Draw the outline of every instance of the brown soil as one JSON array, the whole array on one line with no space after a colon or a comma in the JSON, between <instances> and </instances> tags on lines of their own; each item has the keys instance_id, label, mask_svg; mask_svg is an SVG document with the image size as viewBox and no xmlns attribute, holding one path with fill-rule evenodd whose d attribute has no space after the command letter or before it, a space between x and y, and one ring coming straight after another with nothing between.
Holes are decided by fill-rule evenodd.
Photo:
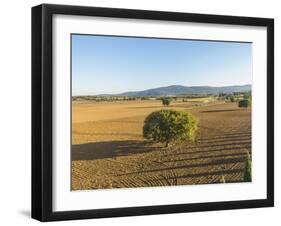
<instances>
[{"instance_id":1,"label":"brown soil","mask_svg":"<svg viewBox=\"0 0 281 226\"><path fill-rule=\"evenodd\" d=\"M73 103L72 114L72 190L107 188L117 188L197 184L219 183L223 176L227 183L234 182L243 182L246 154L251 151L251 109L239 109L236 103L215 102L202 104L175 102L170 107L163 107L160 101L125 101L112 103L87 103L81 104ZM189 111L199 119L199 129L196 141L192 143L184 143L165 148L160 144L151 144L142 139L142 126L145 118L150 112L165 108L170 108Z\"/></svg>"}]
</instances>

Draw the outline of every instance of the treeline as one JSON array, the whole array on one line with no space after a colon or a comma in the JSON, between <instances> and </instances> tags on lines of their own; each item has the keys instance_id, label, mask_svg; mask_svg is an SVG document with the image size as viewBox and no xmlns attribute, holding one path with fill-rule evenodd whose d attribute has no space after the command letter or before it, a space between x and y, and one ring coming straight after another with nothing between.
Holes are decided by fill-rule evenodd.
<instances>
[{"instance_id":1,"label":"treeline","mask_svg":"<svg viewBox=\"0 0 281 226\"><path fill-rule=\"evenodd\" d=\"M231 102L238 102L242 100L249 100L250 102L251 98L251 91L247 91L249 92L234 92L230 94L220 93L218 96L218 100L223 100Z\"/></svg>"},{"instance_id":2,"label":"treeline","mask_svg":"<svg viewBox=\"0 0 281 226\"><path fill-rule=\"evenodd\" d=\"M103 102L107 102L122 101L126 101L143 100L148 98L141 98L130 96L73 96L72 99L72 101L88 101Z\"/></svg>"},{"instance_id":3,"label":"treeline","mask_svg":"<svg viewBox=\"0 0 281 226\"><path fill-rule=\"evenodd\" d=\"M177 101L188 102L190 99L209 98L211 97L218 100L223 100L231 102L237 102L241 100L246 99L251 100L251 92L232 92L234 93L230 93L210 94L191 94L183 95L185 94L174 96L169 96L165 97L161 96L147 96L143 97L129 96L109 96L111 95L105 96L74 96L72 97L72 101L86 101L105 102L126 101L147 100L157 100L161 101L165 98L166 100L167 98L173 101Z\"/></svg>"},{"instance_id":4,"label":"treeline","mask_svg":"<svg viewBox=\"0 0 281 226\"><path fill-rule=\"evenodd\" d=\"M98 101L96 102L103 101L122 101L141 100L161 100L164 98L169 98L176 101L176 100L200 98L210 97L215 95L207 94L191 94L189 95L170 96L169 97L149 96L142 97L130 96L74 96L72 97L72 101Z\"/></svg>"}]
</instances>

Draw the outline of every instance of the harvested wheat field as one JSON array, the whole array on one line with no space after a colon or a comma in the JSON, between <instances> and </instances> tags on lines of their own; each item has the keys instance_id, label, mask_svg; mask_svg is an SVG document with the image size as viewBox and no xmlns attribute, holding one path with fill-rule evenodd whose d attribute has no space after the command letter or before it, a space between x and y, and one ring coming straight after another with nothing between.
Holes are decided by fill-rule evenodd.
<instances>
[{"instance_id":1,"label":"harvested wheat field","mask_svg":"<svg viewBox=\"0 0 281 226\"><path fill-rule=\"evenodd\" d=\"M81 103L73 101L72 108L72 190L111 188L121 188L178 185L200 184L219 183L223 181L227 183L242 182L245 168L247 153L251 153L251 108L245 109L238 108L237 103L226 103L222 101L202 101L202 103L191 102L173 102L169 107L163 107L161 101L152 100L136 101L96 102L89 101ZM143 139L142 130L144 119L149 113L161 109L172 109L188 111L194 115L199 121L199 127L197 137L194 143L187 142L163 148L163 144L151 144Z\"/></svg>"}]
</instances>

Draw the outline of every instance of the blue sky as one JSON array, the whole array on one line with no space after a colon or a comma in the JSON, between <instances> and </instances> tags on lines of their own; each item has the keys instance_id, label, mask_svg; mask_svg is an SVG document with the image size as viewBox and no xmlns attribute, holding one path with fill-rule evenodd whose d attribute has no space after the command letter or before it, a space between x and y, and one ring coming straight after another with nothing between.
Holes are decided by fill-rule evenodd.
<instances>
[{"instance_id":1,"label":"blue sky","mask_svg":"<svg viewBox=\"0 0 281 226\"><path fill-rule=\"evenodd\" d=\"M197 86L203 85L214 86L241 85L252 83L252 43L202 41L182 40L168 39L144 38L84 35L72 35L72 90L73 96L78 95L115 94L130 91L136 91L172 85Z\"/></svg>"}]
</instances>

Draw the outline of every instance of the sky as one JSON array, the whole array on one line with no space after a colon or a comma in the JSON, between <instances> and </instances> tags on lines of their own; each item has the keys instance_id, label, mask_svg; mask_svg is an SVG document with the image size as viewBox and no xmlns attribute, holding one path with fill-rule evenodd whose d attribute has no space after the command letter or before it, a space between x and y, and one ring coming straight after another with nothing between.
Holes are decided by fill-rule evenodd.
<instances>
[{"instance_id":1,"label":"sky","mask_svg":"<svg viewBox=\"0 0 281 226\"><path fill-rule=\"evenodd\" d=\"M172 85L195 86L207 85L208 86L222 86L252 84L252 43L187 40L148 38L122 37L112 36L80 35L72 34L72 96L83 95L116 94L131 91L138 91Z\"/></svg>"}]
</instances>

